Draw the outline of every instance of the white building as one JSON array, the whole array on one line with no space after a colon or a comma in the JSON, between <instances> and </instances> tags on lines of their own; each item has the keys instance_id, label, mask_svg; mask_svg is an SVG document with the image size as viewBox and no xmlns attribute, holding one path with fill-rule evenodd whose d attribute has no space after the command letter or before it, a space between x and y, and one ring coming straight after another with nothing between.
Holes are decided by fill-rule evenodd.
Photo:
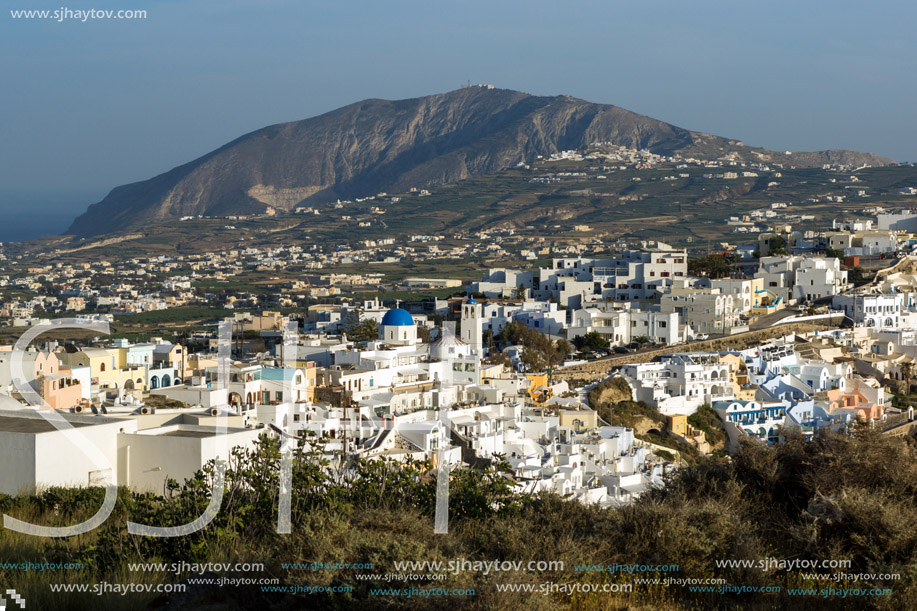
<instances>
[{"instance_id":1,"label":"white building","mask_svg":"<svg viewBox=\"0 0 917 611\"><path fill-rule=\"evenodd\" d=\"M148 491L162 493L167 480L172 479L182 483L204 467L209 461L218 459L229 460L232 450L239 447L253 448L257 439L265 430L228 427L223 435L213 426L202 426L179 424L168 424L164 426L118 434L117 442L121 465L118 475L118 483L139 491Z\"/></svg>"},{"instance_id":2,"label":"white building","mask_svg":"<svg viewBox=\"0 0 917 611\"><path fill-rule=\"evenodd\" d=\"M137 426L136 422L95 416L63 415L61 416L101 453L103 464L95 464L77 444L78 440L68 432L59 430L34 410L5 395L0 395L0 461L4 465L0 472L0 493L11 495L34 492L38 488L50 486L73 487L119 484L117 469L119 454L117 438L121 431L135 431Z\"/></svg>"},{"instance_id":3,"label":"white building","mask_svg":"<svg viewBox=\"0 0 917 611\"><path fill-rule=\"evenodd\" d=\"M612 309L606 310L596 307L590 307L572 312L573 322L566 332L569 339L592 332L598 332L612 345L627 345L639 337L647 337L651 342L667 345L673 344L684 340L683 326L679 322L679 315L674 312L667 313L629 309Z\"/></svg>"},{"instance_id":4,"label":"white building","mask_svg":"<svg viewBox=\"0 0 917 611\"><path fill-rule=\"evenodd\" d=\"M664 313L677 313L685 324L693 329L695 333L701 334L720 333L728 333L730 329L739 325L739 312L734 306L734 296L719 294L718 289L696 289L690 292L663 295L660 300L660 310Z\"/></svg>"},{"instance_id":5,"label":"white building","mask_svg":"<svg viewBox=\"0 0 917 611\"><path fill-rule=\"evenodd\" d=\"M795 278L793 290L793 297L799 300L813 301L839 294L849 287L847 280L847 271L841 269L841 261L834 257L830 258L818 257L801 260L795 272Z\"/></svg>"},{"instance_id":6,"label":"white building","mask_svg":"<svg viewBox=\"0 0 917 611\"><path fill-rule=\"evenodd\" d=\"M770 443L776 443L780 436L779 427L783 425L786 418L786 406L782 403L763 403L756 401L737 401L718 401L712 405L724 423L731 442L743 434Z\"/></svg>"},{"instance_id":7,"label":"white building","mask_svg":"<svg viewBox=\"0 0 917 611\"><path fill-rule=\"evenodd\" d=\"M832 300L832 307L839 310L843 310L845 314L859 325L877 328L894 328L899 327L904 300L903 294L885 294L881 295L865 294L863 295L837 295Z\"/></svg>"},{"instance_id":8,"label":"white building","mask_svg":"<svg viewBox=\"0 0 917 611\"><path fill-rule=\"evenodd\" d=\"M877 229L882 230L890 230L906 232L910 233L917 232L917 212L910 210L896 213L885 213L877 215Z\"/></svg>"},{"instance_id":9,"label":"white building","mask_svg":"<svg viewBox=\"0 0 917 611\"><path fill-rule=\"evenodd\" d=\"M719 279L709 279L710 288L717 289L723 295L728 295L733 297L733 309L742 313L748 313L752 307L757 306L760 298L758 293L763 285L761 281L756 279L740 278L723 278Z\"/></svg>"},{"instance_id":10,"label":"white building","mask_svg":"<svg viewBox=\"0 0 917 611\"><path fill-rule=\"evenodd\" d=\"M502 268L494 268L487 271L480 282L472 282L468 288L468 293L482 293L489 298L512 298L516 296L519 287L524 287L529 293L534 288L533 283L534 272Z\"/></svg>"},{"instance_id":11,"label":"white building","mask_svg":"<svg viewBox=\"0 0 917 611\"><path fill-rule=\"evenodd\" d=\"M634 401L643 401L658 408L663 415L678 414L690 414L703 404L711 404L715 401L730 399L734 396L728 363L721 362L718 354L695 353L670 355L665 356L658 362L630 364L622 366L620 372L633 390Z\"/></svg>"},{"instance_id":12,"label":"white building","mask_svg":"<svg viewBox=\"0 0 917 611\"><path fill-rule=\"evenodd\" d=\"M553 297L566 306L571 307L569 300L579 296L591 294L618 301L656 300L665 287L670 286L674 278L687 276L687 255L685 250L655 249L651 250L627 250L619 258L603 259L582 258L572 259L554 259L551 268L540 268L540 298L546 299ZM566 291L567 299L560 299L562 291Z\"/></svg>"},{"instance_id":13,"label":"white building","mask_svg":"<svg viewBox=\"0 0 917 611\"><path fill-rule=\"evenodd\" d=\"M0 492L12 495L49 486L77 487L117 484L139 491L161 492L168 478L182 483L211 460L218 458L228 459L233 447L251 447L263 430L240 428L242 416L229 414L225 437L221 437L216 426L217 418L211 412L191 413L186 410L169 410L147 414L124 412L107 416L74 414L58 414L77 431L61 431L35 411L7 397L0 396L0 459L5 467L0 472ZM99 451L102 459L98 465L87 453L80 437Z\"/></svg>"},{"instance_id":14,"label":"white building","mask_svg":"<svg viewBox=\"0 0 917 611\"><path fill-rule=\"evenodd\" d=\"M482 307L475 299L471 298L462 306L461 329L461 338L464 343L469 346L472 353L480 357L484 356L483 335L483 314Z\"/></svg>"}]
</instances>

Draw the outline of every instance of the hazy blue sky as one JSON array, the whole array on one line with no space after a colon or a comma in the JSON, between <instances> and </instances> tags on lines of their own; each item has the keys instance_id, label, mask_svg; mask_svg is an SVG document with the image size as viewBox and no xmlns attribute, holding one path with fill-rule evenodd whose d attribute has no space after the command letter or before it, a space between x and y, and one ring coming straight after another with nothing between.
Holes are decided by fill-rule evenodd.
<instances>
[{"instance_id":1,"label":"hazy blue sky","mask_svg":"<svg viewBox=\"0 0 917 611\"><path fill-rule=\"evenodd\" d=\"M386 1L227 0L149 1L5 0L0 23L0 210L19 201L73 208L70 218L116 185L148 178L204 153L244 133L272 123L306 118L367 97L406 98L450 90L469 80L540 94L564 94L617 105L688 128L741 139L749 144L784 150L857 149L917 162L917 4L907 1L586 0ZM147 9L148 19L71 21L14 20L7 9L57 9L63 5L71 9Z\"/></svg>"}]
</instances>

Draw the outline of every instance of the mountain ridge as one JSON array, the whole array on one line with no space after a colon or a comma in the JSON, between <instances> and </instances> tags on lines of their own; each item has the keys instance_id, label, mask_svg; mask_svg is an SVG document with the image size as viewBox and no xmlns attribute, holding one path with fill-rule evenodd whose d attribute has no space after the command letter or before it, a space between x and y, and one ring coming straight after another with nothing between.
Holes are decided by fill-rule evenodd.
<instances>
[{"instance_id":1,"label":"mountain ridge","mask_svg":"<svg viewBox=\"0 0 917 611\"><path fill-rule=\"evenodd\" d=\"M263 213L268 207L287 211L297 206L365 196L384 191L400 192L452 183L473 176L491 174L521 162L564 150L582 148L596 142L608 142L662 154L713 158L729 156L734 159L810 167L828 163L888 165L894 160L867 153L839 150L787 154L746 146L735 140L689 130L612 105L593 103L568 96L537 96L511 90L472 86L440 94L402 100L366 99L308 119L271 125L245 134L204 155L144 181L118 186L74 221L65 234L88 236L134 230L148 223L189 216Z\"/></svg>"}]
</instances>

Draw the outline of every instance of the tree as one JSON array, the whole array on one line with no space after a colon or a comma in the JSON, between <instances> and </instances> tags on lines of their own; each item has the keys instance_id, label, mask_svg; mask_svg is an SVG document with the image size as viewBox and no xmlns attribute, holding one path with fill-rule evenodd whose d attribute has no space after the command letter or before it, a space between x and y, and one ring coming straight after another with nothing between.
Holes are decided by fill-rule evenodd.
<instances>
[{"instance_id":1,"label":"tree","mask_svg":"<svg viewBox=\"0 0 917 611\"><path fill-rule=\"evenodd\" d=\"M417 336L419 340L425 343L430 343L431 339L431 330L424 325L418 325L417 330Z\"/></svg>"},{"instance_id":2,"label":"tree","mask_svg":"<svg viewBox=\"0 0 917 611\"><path fill-rule=\"evenodd\" d=\"M868 280L867 275L863 268L858 266L854 266L848 270L848 280L851 284L855 285L859 285L864 283Z\"/></svg>"},{"instance_id":3,"label":"tree","mask_svg":"<svg viewBox=\"0 0 917 611\"><path fill-rule=\"evenodd\" d=\"M706 276L713 279L727 277L730 271L731 255L708 255L701 258L688 260L688 270L691 275L696 276Z\"/></svg>"},{"instance_id":4,"label":"tree","mask_svg":"<svg viewBox=\"0 0 917 611\"><path fill-rule=\"evenodd\" d=\"M570 344L564 339L553 340L548 336L517 321L513 321L505 325L499 336L500 342L504 345L523 345L522 362L530 367L531 371L542 371L549 366L561 363L572 351Z\"/></svg>"},{"instance_id":5,"label":"tree","mask_svg":"<svg viewBox=\"0 0 917 611\"><path fill-rule=\"evenodd\" d=\"M360 322L361 311L357 310L352 310L343 316L339 325L342 332L343 333L347 334L347 336L352 338L357 332Z\"/></svg>"},{"instance_id":6,"label":"tree","mask_svg":"<svg viewBox=\"0 0 917 611\"><path fill-rule=\"evenodd\" d=\"M525 300L527 296L527 291L526 287L521 283L515 290L514 298L522 301L526 301Z\"/></svg>"},{"instance_id":7,"label":"tree","mask_svg":"<svg viewBox=\"0 0 917 611\"><path fill-rule=\"evenodd\" d=\"M913 367L911 363L903 363L899 368L900 374L905 383L905 394L908 395L910 394L911 388L910 382L913 376Z\"/></svg>"},{"instance_id":8,"label":"tree","mask_svg":"<svg viewBox=\"0 0 917 611\"><path fill-rule=\"evenodd\" d=\"M546 367L546 361L542 352L526 347L524 347L520 358L523 364L527 367L527 371L536 372L543 371Z\"/></svg>"},{"instance_id":9,"label":"tree","mask_svg":"<svg viewBox=\"0 0 917 611\"><path fill-rule=\"evenodd\" d=\"M561 338L554 341L554 354L551 360L551 364L560 364L573 352L573 348L567 340Z\"/></svg>"},{"instance_id":10,"label":"tree","mask_svg":"<svg viewBox=\"0 0 917 611\"><path fill-rule=\"evenodd\" d=\"M588 350L604 349L609 347L609 343L601 334L596 331L592 331L583 335L577 336L573 338L573 343L576 348L581 351Z\"/></svg>"},{"instance_id":11,"label":"tree","mask_svg":"<svg viewBox=\"0 0 917 611\"><path fill-rule=\"evenodd\" d=\"M482 333L482 339L483 345L487 347L489 351L494 345L494 334L492 329L485 329Z\"/></svg>"},{"instance_id":12,"label":"tree","mask_svg":"<svg viewBox=\"0 0 917 611\"><path fill-rule=\"evenodd\" d=\"M370 341L378 339L379 331L379 326L376 320L369 319L361 321L354 338L358 341Z\"/></svg>"},{"instance_id":13,"label":"tree","mask_svg":"<svg viewBox=\"0 0 917 611\"><path fill-rule=\"evenodd\" d=\"M372 319L360 320L361 314L360 310L355 310L348 313L341 323L342 332L346 333L349 339L356 341L370 341L378 339L379 330L377 321Z\"/></svg>"},{"instance_id":14,"label":"tree","mask_svg":"<svg viewBox=\"0 0 917 611\"><path fill-rule=\"evenodd\" d=\"M787 243L786 239L779 235L775 235L769 238L769 255L785 255L789 254L787 250Z\"/></svg>"}]
</instances>

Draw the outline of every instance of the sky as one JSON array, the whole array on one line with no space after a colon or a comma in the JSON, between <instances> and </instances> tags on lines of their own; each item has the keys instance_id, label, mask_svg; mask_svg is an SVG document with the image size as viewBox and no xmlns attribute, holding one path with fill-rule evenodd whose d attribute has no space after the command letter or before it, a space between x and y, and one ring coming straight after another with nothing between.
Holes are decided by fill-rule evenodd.
<instances>
[{"instance_id":1,"label":"sky","mask_svg":"<svg viewBox=\"0 0 917 611\"><path fill-rule=\"evenodd\" d=\"M570 95L595 102L613 104L687 128L743 140L746 144L780 150L854 149L885 155L900 161L917 161L917 34L917 3L908 1L714 0L461 0L452 2L404 0L145 0L3 0L0 32L0 212L23 220L40 213L49 232L63 230L69 221L116 186L151 177L197 157L241 135L270 124L307 118L365 98L403 99L452 90L468 81L544 95ZM145 19L14 19L11 10L147 10ZM10 239L11 226L0 224L0 239Z\"/></svg>"}]
</instances>

